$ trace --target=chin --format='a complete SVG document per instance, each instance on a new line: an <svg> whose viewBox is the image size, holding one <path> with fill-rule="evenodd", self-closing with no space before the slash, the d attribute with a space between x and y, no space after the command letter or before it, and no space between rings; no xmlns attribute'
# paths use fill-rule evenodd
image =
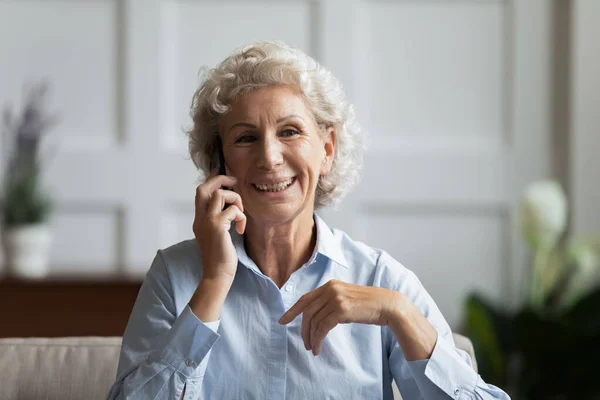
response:
<svg viewBox="0 0 600 400"><path fill-rule="evenodd" d="M306 208L298 204L280 203L278 204L273 204L266 207L260 206L253 210L249 209L247 210L250 217L261 223L281 224L293 221L297 216L301 215Z"/></svg>

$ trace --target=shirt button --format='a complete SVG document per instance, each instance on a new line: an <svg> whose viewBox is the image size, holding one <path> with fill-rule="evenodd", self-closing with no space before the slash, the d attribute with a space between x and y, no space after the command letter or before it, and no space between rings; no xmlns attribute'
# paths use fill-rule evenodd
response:
<svg viewBox="0 0 600 400"><path fill-rule="evenodd" d="M193 364L192 360L186 360L185 362L186 366L192 366Z"/></svg>
<svg viewBox="0 0 600 400"><path fill-rule="evenodd" d="M460 394L460 390L459 388L455 388L454 393L455 396L458 396Z"/></svg>
<svg viewBox="0 0 600 400"><path fill-rule="evenodd" d="M289 284L285 286L285 291L290 292L292 290L293 286Z"/></svg>

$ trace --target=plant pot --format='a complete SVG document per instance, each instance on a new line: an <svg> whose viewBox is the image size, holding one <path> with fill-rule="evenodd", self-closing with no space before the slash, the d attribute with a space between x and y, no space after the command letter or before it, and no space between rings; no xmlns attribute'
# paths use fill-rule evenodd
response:
<svg viewBox="0 0 600 400"><path fill-rule="evenodd" d="M27 278L41 278L46 276L49 271L49 251L52 240L52 236L49 225L45 224L34 224L32 225L24 225L9 227L4 227L2 234L2 244L7 272L12 275Z"/></svg>

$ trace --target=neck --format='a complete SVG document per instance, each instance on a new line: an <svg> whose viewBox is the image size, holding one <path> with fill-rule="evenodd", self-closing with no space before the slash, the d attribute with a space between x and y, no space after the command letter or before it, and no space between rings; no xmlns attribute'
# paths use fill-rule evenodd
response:
<svg viewBox="0 0 600 400"><path fill-rule="evenodd" d="M283 223L271 223L248 218L244 237L246 251L248 255L257 265L261 272L270 278L280 287L289 279L290 275L308 261L316 244L316 227L312 212L299 215L291 221Z"/></svg>

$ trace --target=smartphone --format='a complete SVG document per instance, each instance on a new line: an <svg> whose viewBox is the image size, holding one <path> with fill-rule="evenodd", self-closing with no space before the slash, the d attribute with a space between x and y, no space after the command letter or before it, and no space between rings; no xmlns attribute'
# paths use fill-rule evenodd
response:
<svg viewBox="0 0 600 400"><path fill-rule="evenodd" d="M223 142L221 142L221 136L217 136L217 149L213 155L210 160L210 169L212 172L215 168L219 168L219 175L226 175L225 168L225 158L223 155Z"/></svg>
<svg viewBox="0 0 600 400"><path fill-rule="evenodd" d="M211 158L210 167L211 171L218 167L219 170L218 175L226 175L225 163L222 145L222 142L220 136L217 136L217 142L216 144L217 148L215 152ZM229 190L229 187L222 186L221 189ZM230 205L226 203L223 209L224 210Z"/></svg>
<svg viewBox="0 0 600 400"><path fill-rule="evenodd" d="M210 168L211 171L218 167L219 170L219 175L226 175L225 163L224 158L223 152L222 143L220 136L217 136L217 148L214 155L211 159Z"/></svg>

